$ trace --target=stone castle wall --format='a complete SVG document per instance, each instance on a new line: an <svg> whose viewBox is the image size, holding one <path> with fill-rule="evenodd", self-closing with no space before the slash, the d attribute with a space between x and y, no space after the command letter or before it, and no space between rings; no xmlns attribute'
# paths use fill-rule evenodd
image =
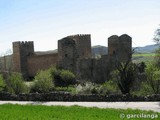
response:
<svg viewBox="0 0 160 120"><path fill-rule="evenodd" d="M14 101L73 101L71 102L76 101L83 102L81 101L88 102L141 102L147 101L145 102L159 102L160 100L160 94L156 94L144 96L129 95L115 94L110 94L106 95L100 94L86 94L80 95L73 94L66 92L60 92L42 93L36 93L24 94L20 94L16 95L4 92L1 92L0 95L0 100L7 101L7 100Z"/></svg>
<svg viewBox="0 0 160 120"><path fill-rule="evenodd" d="M28 76L33 77L36 75L37 71L42 70L43 70L47 69L53 65L56 65L58 60L58 54L56 53L54 54L50 54L40 55L36 55L30 56L27 58L27 62Z"/></svg>
<svg viewBox="0 0 160 120"><path fill-rule="evenodd" d="M51 65L56 65L60 68L69 70L73 72L77 75L77 79L82 80L89 80L98 83L102 83L109 79L110 75L109 75L111 71L115 68L115 64L118 60L118 62L123 62L129 60L132 50L132 41L131 37L125 34L119 37L115 35L108 38L108 55L104 55L99 59L91 58L92 53L91 52L91 36L87 34L88 35L75 35L66 37L60 40L58 40L58 52L57 54L53 54L37 55L34 53L34 47L33 42L14 42L13 45L13 59L14 71L23 73L24 76L32 77L36 74L38 70L44 69L48 69Z"/></svg>

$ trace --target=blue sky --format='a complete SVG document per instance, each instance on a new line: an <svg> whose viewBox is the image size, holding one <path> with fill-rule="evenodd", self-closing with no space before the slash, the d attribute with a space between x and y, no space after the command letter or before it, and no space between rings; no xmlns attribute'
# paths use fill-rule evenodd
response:
<svg viewBox="0 0 160 120"><path fill-rule="evenodd" d="M127 34L131 36L133 40L133 46L144 46L150 44L154 44L152 39L154 34L155 29L157 28L160 23L160 4L159 0L0 0L0 54L3 53L9 49L12 49L12 41L34 41L35 50L38 51L52 50L57 48L57 40L58 40L69 35L80 34L91 34L92 45L102 45L107 46L107 39L112 35L116 35Z"/></svg>

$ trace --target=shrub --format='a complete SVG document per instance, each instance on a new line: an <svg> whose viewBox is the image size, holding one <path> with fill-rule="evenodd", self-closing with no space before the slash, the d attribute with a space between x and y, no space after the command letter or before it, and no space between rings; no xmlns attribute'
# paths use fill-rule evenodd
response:
<svg viewBox="0 0 160 120"><path fill-rule="evenodd" d="M95 84L90 82L85 82L87 83L77 85L76 89L76 93L79 94L97 94L98 92L98 85Z"/></svg>
<svg viewBox="0 0 160 120"><path fill-rule="evenodd" d="M160 92L160 70L154 63L150 63L150 65L149 63L145 71L146 72L147 82L148 84L151 88L154 94L159 94Z"/></svg>
<svg viewBox="0 0 160 120"><path fill-rule="evenodd" d="M5 83L2 75L0 73L0 92L3 91L4 87L5 87Z"/></svg>
<svg viewBox="0 0 160 120"><path fill-rule="evenodd" d="M68 87L55 87L55 89L53 90L57 91L61 91L70 92L72 94L76 94L76 88L74 86L70 86Z"/></svg>
<svg viewBox="0 0 160 120"><path fill-rule="evenodd" d="M55 86L62 86L63 84L63 82L61 76L60 77L61 71L57 69L55 68L57 67L51 67L49 70L52 76L53 80Z"/></svg>
<svg viewBox="0 0 160 120"><path fill-rule="evenodd" d="M67 70L62 70L60 74L60 76L64 84L62 85L65 86L74 85L76 82L75 75L71 72Z"/></svg>
<svg viewBox="0 0 160 120"><path fill-rule="evenodd" d="M114 80L110 80L106 82L100 86L99 91L100 94L109 94L120 93L120 92L116 83Z"/></svg>
<svg viewBox="0 0 160 120"><path fill-rule="evenodd" d="M140 90L138 90L132 91L132 94L139 96L144 96L153 94L152 89L148 83L148 82L145 81L141 83L140 86Z"/></svg>
<svg viewBox="0 0 160 120"><path fill-rule="evenodd" d="M24 82L22 75L19 73L12 73L9 77L8 81L6 83L7 87L7 91L14 94L24 93L28 92L28 89L25 83Z"/></svg>
<svg viewBox="0 0 160 120"><path fill-rule="evenodd" d="M51 72L54 84L56 85L54 86L67 87L70 85L74 85L76 82L76 77L75 76L71 71L67 70L61 70L54 68L56 67L52 67L48 70Z"/></svg>
<svg viewBox="0 0 160 120"><path fill-rule="evenodd" d="M53 79L51 74L50 70L41 70L40 73L39 71L35 77L34 83L32 87L31 88L31 92L34 92L43 93L51 91L51 90L54 86L52 80Z"/></svg>

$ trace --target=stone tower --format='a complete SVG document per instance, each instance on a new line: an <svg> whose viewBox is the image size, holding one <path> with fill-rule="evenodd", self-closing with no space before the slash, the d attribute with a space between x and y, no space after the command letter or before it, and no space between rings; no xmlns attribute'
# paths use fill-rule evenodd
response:
<svg viewBox="0 0 160 120"><path fill-rule="evenodd" d="M13 68L14 72L18 72L22 73L24 77L28 76L27 63L27 56L28 56L34 53L34 46L33 41L29 41L21 42L17 41L19 42L13 42Z"/></svg>
<svg viewBox="0 0 160 120"><path fill-rule="evenodd" d="M78 74L79 68L78 69L79 61L80 59L89 58L91 58L91 39L90 35L86 34L88 35L77 35L69 36L58 41L58 65L60 68L67 69L73 71L73 72Z"/></svg>
<svg viewBox="0 0 160 120"><path fill-rule="evenodd" d="M131 58L132 50L132 38L126 34L124 34L119 37L116 35L114 35L108 38L108 52L109 56L114 56L114 58L120 62L124 62L128 60L129 60L130 56Z"/></svg>
<svg viewBox="0 0 160 120"><path fill-rule="evenodd" d="M60 68L67 69L73 71L74 71L75 67L75 41L72 39L67 37L60 40L58 40L58 65Z"/></svg>
<svg viewBox="0 0 160 120"><path fill-rule="evenodd" d="M67 36L70 38L74 40L76 45L76 56L75 57L79 59L87 58L91 58L91 38L90 34L77 34L79 35Z"/></svg>

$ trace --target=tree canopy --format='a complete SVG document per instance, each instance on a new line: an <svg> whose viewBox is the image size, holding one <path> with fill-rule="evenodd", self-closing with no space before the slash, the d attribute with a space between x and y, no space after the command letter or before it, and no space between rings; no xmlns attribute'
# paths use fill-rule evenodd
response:
<svg viewBox="0 0 160 120"><path fill-rule="evenodd" d="M160 42L160 24L159 26L156 30L154 36L154 41L159 44Z"/></svg>

